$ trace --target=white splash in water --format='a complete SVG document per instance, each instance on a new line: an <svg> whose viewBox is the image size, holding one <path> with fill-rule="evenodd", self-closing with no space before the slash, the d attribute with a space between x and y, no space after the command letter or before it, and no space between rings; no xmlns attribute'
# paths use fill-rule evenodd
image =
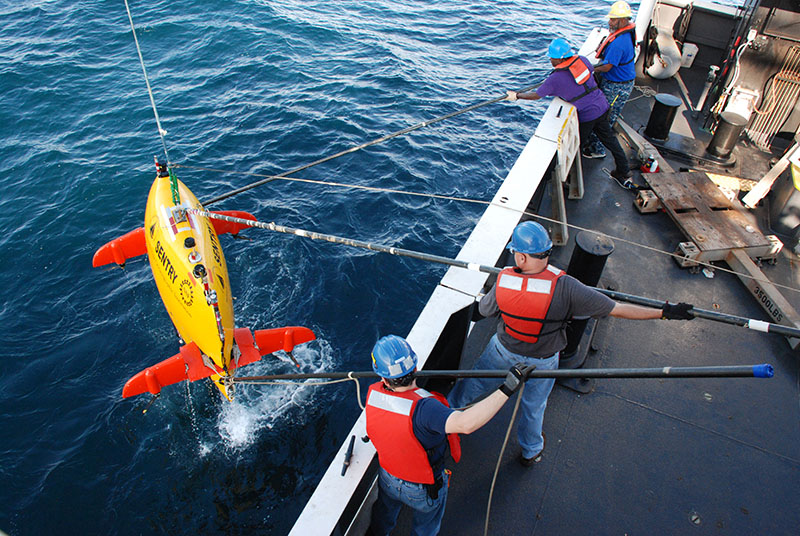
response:
<svg viewBox="0 0 800 536"><path fill-rule="evenodd" d="M263 422L264 416L253 412L251 407L245 406L237 400L233 403L225 406L219 417L219 431L221 436L227 445L232 448L240 448L251 443L257 432L261 427Z"/></svg>
<svg viewBox="0 0 800 536"><path fill-rule="evenodd" d="M198 453L198 454L200 458L204 458L213 451L212 446L207 443L203 442L199 444Z"/></svg>
<svg viewBox="0 0 800 536"><path fill-rule="evenodd" d="M326 387L306 384L260 385L242 385L237 386L236 396L233 403L224 404L218 418L217 428L226 448L237 450L245 449L254 444L264 429L268 430L289 411L295 411L307 404L312 403L317 391ZM333 351L326 341L318 339L311 343L297 348L295 355L300 363L302 372L318 372L330 369L333 363ZM258 363L247 367L247 375L254 375L276 373L276 362L263 360ZM280 372L285 372L286 365L279 365ZM302 423L302 411L298 417Z"/></svg>

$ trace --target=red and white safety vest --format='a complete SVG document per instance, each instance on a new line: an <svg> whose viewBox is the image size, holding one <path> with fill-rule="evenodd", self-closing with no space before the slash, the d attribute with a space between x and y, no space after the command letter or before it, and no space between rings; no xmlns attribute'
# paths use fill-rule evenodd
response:
<svg viewBox="0 0 800 536"><path fill-rule="evenodd" d="M435 476L425 449L414 434L412 418L417 402L431 396L449 407L445 397L438 393L432 393L420 388L402 392L387 391L381 382L376 382L370 386L367 397L366 408L366 424L367 434L377 450L380 466L395 477L408 481L425 484L434 484ZM460 461L461 452L458 434L447 434L451 455L456 462Z"/></svg>
<svg viewBox="0 0 800 536"><path fill-rule="evenodd" d="M553 296L557 280L565 273L561 270L549 265L542 272L535 274L524 274L513 268L507 268L501 271L497 281L495 291L496 299L505 327L505 331L512 337L523 342L534 343L538 341L540 335L554 332L560 330L563 324L560 320L558 328L543 333L542 330Z"/></svg>

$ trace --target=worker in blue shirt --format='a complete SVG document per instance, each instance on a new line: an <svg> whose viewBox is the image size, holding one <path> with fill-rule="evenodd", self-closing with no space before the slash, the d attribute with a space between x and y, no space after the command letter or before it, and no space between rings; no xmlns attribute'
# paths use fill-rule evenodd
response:
<svg viewBox="0 0 800 536"><path fill-rule="evenodd" d="M623 0L619 0L613 4L608 15L609 34L598 47L595 53L597 58L602 62L594 67L595 72L600 74L599 87L606 97L610 105L608 121L612 128L630 95L635 83L635 24L631 23L632 12L628 3ZM592 135L584 148L583 156L590 158L604 158L606 153L604 148L597 136Z"/></svg>

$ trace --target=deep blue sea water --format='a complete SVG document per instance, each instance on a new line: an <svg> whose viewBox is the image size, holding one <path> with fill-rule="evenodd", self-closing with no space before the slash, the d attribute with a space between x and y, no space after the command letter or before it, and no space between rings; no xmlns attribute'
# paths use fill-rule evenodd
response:
<svg viewBox="0 0 800 536"><path fill-rule="evenodd" d="M142 224L146 196L154 177L153 156L163 154L123 1L0 1L0 277L5 289L0 312L0 505L0 530L12 535L77 534L284 534L289 530L360 410L352 386L240 386L235 403L223 403L205 382L169 387L144 415L147 397L122 400L121 387L134 373L177 352L179 345L144 259L130 261L125 269L92 269L91 256L100 245ZM229 170L229 174L178 167L177 174L202 201L258 179L234 172L277 174L405 127L540 81L548 65L543 53L554 33L577 43L592 25L603 24L608 2L412 0L337 1L132 0L131 7L172 163ZM368 369L371 345L382 334L406 335L446 268L397 257L250 229L248 242L222 238L234 290L237 325L258 329L288 325L308 325L320 338L298 353L304 371ZM521 150L544 105L498 103L306 170L297 177L490 200ZM246 210L267 221L454 257L484 209L477 205L277 180L212 207ZM292 371L290 364L270 359L249 367L249 374Z"/></svg>

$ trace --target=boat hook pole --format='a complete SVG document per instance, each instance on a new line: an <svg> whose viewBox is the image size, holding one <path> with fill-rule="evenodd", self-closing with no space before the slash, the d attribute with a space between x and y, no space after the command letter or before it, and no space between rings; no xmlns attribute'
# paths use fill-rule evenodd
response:
<svg viewBox="0 0 800 536"><path fill-rule="evenodd" d="M273 222L267 223L224 215L196 209L187 209L187 212L210 218L232 222L286 234L292 234L314 240L322 240L334 243L402 256L496 275L500 273L500 268L400 248L385 246L367 242L278 225ZM735 325L762 332L800 338L800 329L759 320L693 307L691 311L695 317ZM655 308L662 308L666 301L648 298L595 287L591 287L599 292L613 299Z"/></svg>
<svg viewBox="0 0 800 536"><path fill-rule="evenodd" d="M527 378L681 378L741 377L770 378L775 374L771 364L749 365L681 367L642 368L613 368L532 370L527 374ZM234 383L255 383L279 380L338 379L380 378L378 374L372 371L352 371L344 372L291 373L256 376L237 377L233 379ZM422 370L415 373L416 378L506 378L508 370Z"/></svg>

